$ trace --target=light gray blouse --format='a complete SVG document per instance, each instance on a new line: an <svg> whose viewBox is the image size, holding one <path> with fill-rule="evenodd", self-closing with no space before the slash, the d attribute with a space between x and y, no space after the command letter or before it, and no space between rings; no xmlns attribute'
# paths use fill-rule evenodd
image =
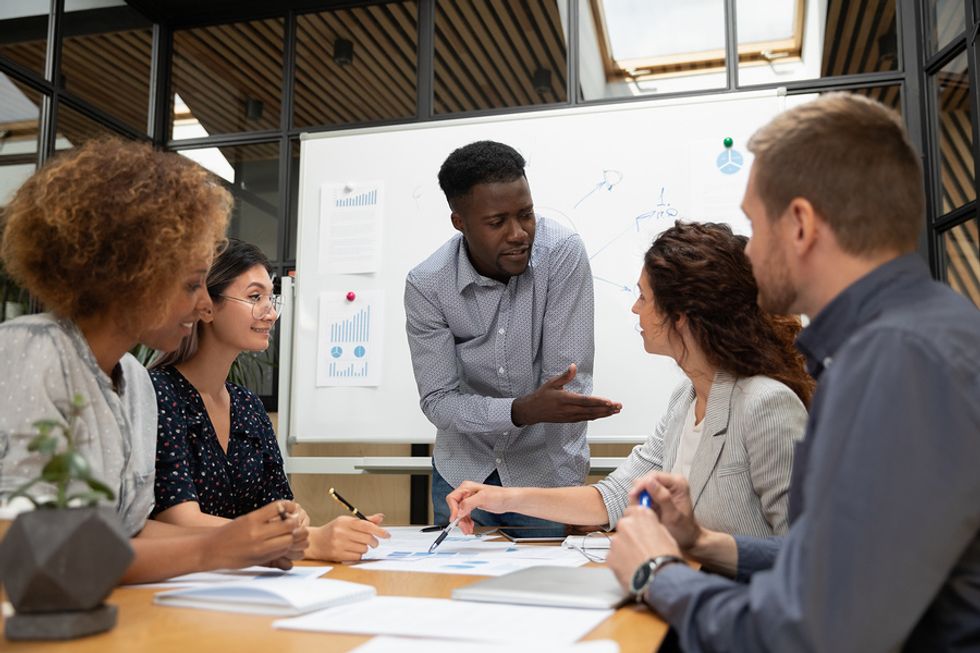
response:
<svg viewBox="0 0 980 653"><path fill-rule="evenodd" d="M116 495L113 503L127 532L134 535L142 529L153 505L157 411L154 390L147 372L135 358L126 353L114 371L115 382L100 369L85 338L73 322L42 314L23 317L0 324L0 494L7 494L39 473L45 461L41 455L27 451L35 420L56 418L67 420L70 401L75 394L81 394L87 403L76 425L75 437L78 449L91 465L93 475L108 485ZM35 497L54 495L53 485L40 483L31 490ZM84 489L72 486L72 492Z"/></svg>

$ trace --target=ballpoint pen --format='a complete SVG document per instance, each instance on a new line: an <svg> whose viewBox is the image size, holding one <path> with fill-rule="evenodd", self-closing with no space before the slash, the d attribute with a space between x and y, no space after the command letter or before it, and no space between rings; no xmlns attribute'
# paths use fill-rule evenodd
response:
<svg viewBox="0 0 980 653"><path fill-rule="evenodd" d="M338 502L345 506L355 516L362 520L369 521L367 517L360 511L336 492L334 488L330 487L328 491L331 496Z"/></svg>
<svg viewBox="0 0 980 653"><path fill-rule="evenodd" d="M463 515L459 515L446 526L438 536L437 538L429 548L428 553L432 553L446 538L453 529L456 528Z"/></svg>

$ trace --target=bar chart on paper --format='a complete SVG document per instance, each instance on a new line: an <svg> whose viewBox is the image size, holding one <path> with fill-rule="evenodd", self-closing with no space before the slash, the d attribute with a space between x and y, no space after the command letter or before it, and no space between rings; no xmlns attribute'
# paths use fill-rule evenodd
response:
<svg viewBox="0 0 980 653"><path fill-rule="evenodd" d="M381 291L362 290L357 292L326 292L321 295L319 327L320 337L317 370L317 386L378 386L381 380L382 361L380 328L383 323L383 295ZM351 294L355 299L347 299Z"/></svg>

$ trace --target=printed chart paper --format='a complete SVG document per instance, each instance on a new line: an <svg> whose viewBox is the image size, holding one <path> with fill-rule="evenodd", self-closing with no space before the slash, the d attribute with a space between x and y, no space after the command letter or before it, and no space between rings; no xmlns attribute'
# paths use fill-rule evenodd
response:
<svg viewBox="0 0 980 653"><path fill-rule="evenodd" d="M318 331L317 387L335 386L356 387L379 386L382 379L383 353L384 291L351 289L350 290L322 293L320 297ZM348 300L351 293L354 298Z"/></svg>
<svg viewBox="0 0 980 653"><path fill-rule="evenodd" d="M383 199L383 185L380 181L371 183L345 184L335 183L322 185L320 196L319 268L320 274L353 274L378 272L381 261Z"/></svg>

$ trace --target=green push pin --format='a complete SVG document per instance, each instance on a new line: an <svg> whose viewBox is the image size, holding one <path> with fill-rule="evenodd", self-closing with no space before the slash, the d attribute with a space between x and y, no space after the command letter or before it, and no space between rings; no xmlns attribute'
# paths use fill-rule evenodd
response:
<svg viewBox="0 0 980 653"><path fill-rule="evenodd" d="M731 148L733 145L733 139L730 137L725 137L723 141L723 146L727 149Z"/></svg>

